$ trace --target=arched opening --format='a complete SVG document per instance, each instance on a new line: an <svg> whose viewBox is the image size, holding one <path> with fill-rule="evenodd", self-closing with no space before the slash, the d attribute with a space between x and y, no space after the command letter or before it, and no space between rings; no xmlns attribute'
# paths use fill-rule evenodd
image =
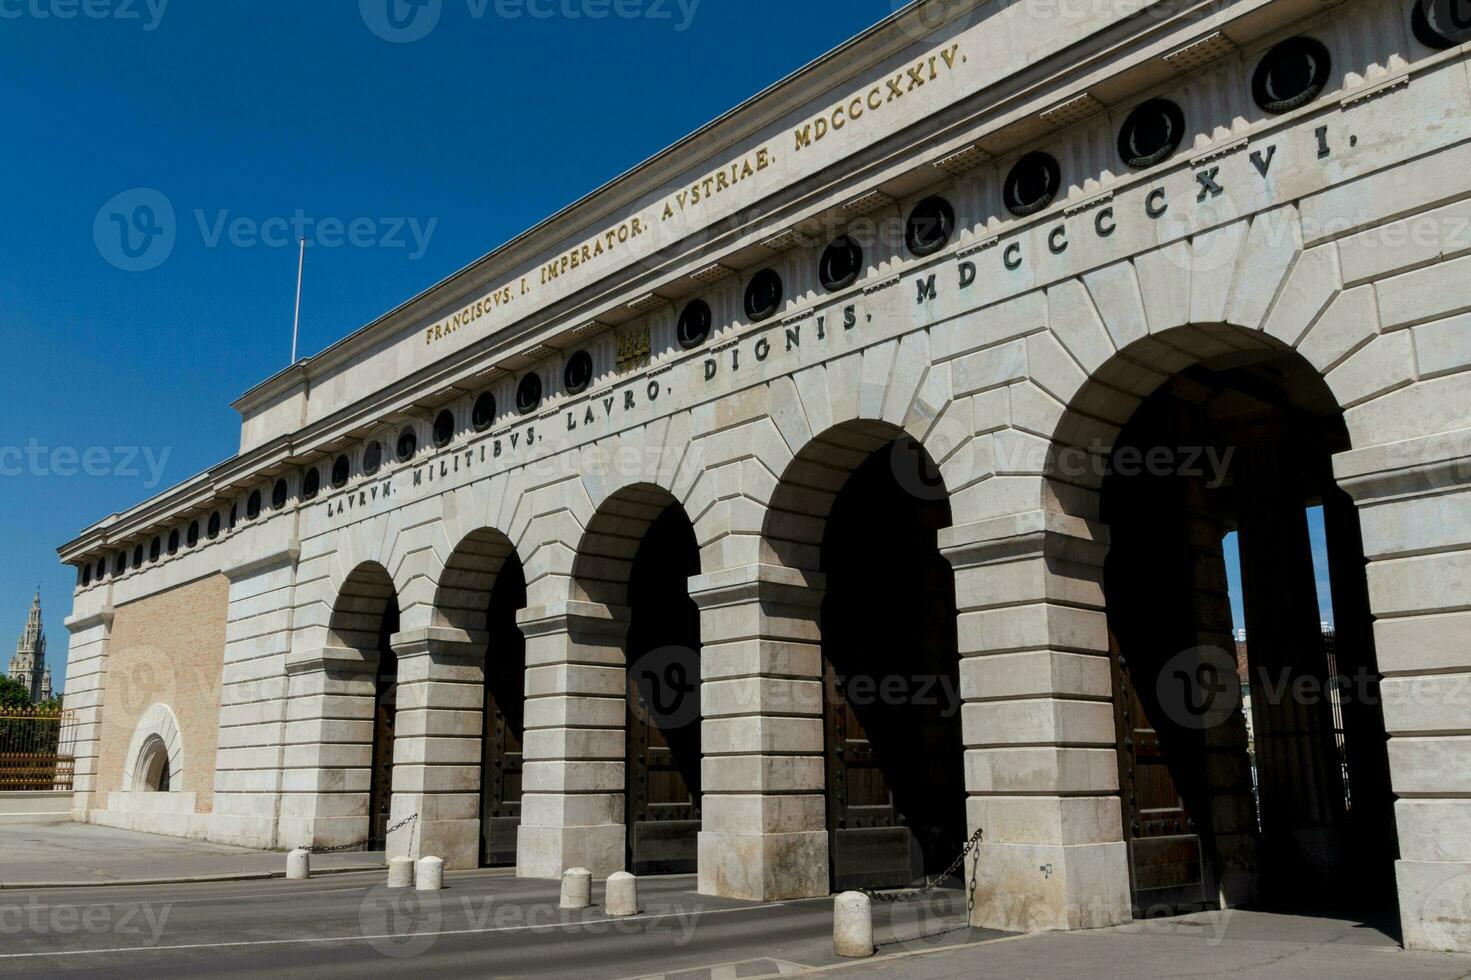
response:
<svg viewBox="0 0 1471 980"><path fill-rule="evenodd" d="M1332 478L1331 456L1350 447L1341 412L1322 378L1304 358L1260 335L1230 328L1186 329L1159 338L1174 345L1175 371L1158 371L1160 360L1130 349L1115 361L1136 379L1142 365L1162 378L1143 399L1109 387L1110 367L1074 402L1094 406L1092 415L1074 410L1066 424L1078 452L1056 454L1057 480L1099 488L1097 516L1110 528L1104 587L1113 670L1123 822L1137 917L1221 906L1257 905L1303 912L1342 913L1389 926L1394 920L1395 829L1363 550L1356 509ZM1124 420L1114 439L1097 419L1107 411Z"/></svg>
<svg viewBox="0 0 1471 980"><path fill-rule="evenodd" d="M359 652L343 679L367 695L366 685L371 678L372 705L371 728L367 735L367 744L355 743L363 750L368 769L366 802L368 850L386 850L393 792L394 741L398 685L398 660L390 641L400 628L400 613L395 586L386 569L375 563L365 563L354 570L344 582L330 621L330 630L336 647Z"/></svg>
<svg viewBox="0 0 1471 980"><path fill-rule="evenodd" d="M591 601L603 604L628 628L622 644L626 671L624 780L625 866L635 874L685 874L697 871L701 807L700 625L698 609L689 594L689 579L700 571L699 551L692 523L670 492L650 484L622 489L603 504L586 531L574 573L579 590Z"/></svg>
<svg viewBox="0 0 1471 980"><path fill-rule="evenodd" d="M171 792L171 768L167 746L159 735L151 735L146 740L140 752L136 767L137 777L136 787L139 791L166 793Z"/></svg>
<svg viewBox="0 0 1471 980"><path fill-rule="evenodd" d="M903 887L944 871L960 853L968 835L954 572L938 547L938 532L952 524L949 497L934 461L914 439L891 425L868 421L840 426L816 438L790 465L774 497L766 535L767 546L785 566L820 572L826 587L818 619L824 687L823 717L829 868L833 889Z"/></svg>
<svg viewBox="0 0 1471 980"><path fill-rule="evenodd" d="M527 604L527 586L524 566L509 538L495 529L483 528L466 535L446 564L436 599L436 614L441 624L464 631L475 642L484 644L484 695L481 722L481 774L479 808L480 831L479 862L484 867L515 866L517 859L517 841L522 812L523 746L525 735L526 643L516 616Z"/></svg>

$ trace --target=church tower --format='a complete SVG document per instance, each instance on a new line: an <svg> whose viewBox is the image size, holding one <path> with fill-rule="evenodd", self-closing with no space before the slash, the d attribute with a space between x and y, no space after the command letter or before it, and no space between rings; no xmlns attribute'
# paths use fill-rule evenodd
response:
<svg viewBox="0 0 1471 980"><path fill-rule="evenodd" d="M33 703L51 700L52 695L50 671L45 662L46 639L43 631L39 589L33 600L25 629L18 642L16 654L10 661L9 677L27 686Z"/></svg>

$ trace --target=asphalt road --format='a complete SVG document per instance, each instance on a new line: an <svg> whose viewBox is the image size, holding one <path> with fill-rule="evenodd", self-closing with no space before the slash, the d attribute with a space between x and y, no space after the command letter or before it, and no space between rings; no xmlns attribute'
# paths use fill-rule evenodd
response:
<svg viewBox="0 0 1471 980"><path fill-rule="evenodd" d="M97 971L120 977L287 975L355 977L405 973L437 976L622 978L660 976L697 980L790 974L839 962L831 952L832 904L830 899L756 905L698 896L692 876L642 880L640 916L610 921L597 909L566 913L558 908L558 883L518 880L498 871L450 874L441 893L386 890L383 872L329 876L305 882L274 881L0 891L0 975L42 976ZM963 894L943 891L917 903L877 906L874 926L884 956L997 939L998 935L966 927Z"/></svg>

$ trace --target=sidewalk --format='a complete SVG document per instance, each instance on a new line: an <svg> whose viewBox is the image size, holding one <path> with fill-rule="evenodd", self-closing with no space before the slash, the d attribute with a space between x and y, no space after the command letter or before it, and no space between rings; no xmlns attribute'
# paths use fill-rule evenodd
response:
<svg viewBox="0 0 1471 980"><path fill-rule="evenodd" d="M128 883L220 880L267 877L284 874L286 854L154 835L82 823L63 823L42 825L16 824L0 828L0 889ZM313 855L313 873L383 868L385 859L381 853L352 853Z"/></svg>

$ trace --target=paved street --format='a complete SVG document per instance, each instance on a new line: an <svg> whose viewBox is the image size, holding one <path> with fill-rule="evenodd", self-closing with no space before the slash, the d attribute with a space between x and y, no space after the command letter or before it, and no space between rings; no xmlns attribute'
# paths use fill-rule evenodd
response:
<svg viewBox="0 0 1471 980"><path fill-rule="evenodd" d="M1471 957L1404 953L1382 932L1349 922L1240 912L1179 918L1096 932L1011 937L963 928L963 896L951 891L921 905L880 906L876 922L881 958L860 963L840 962L832 954L830 900L753 905L697 896L692 877L646 879L641 883L644 913L632 920L609 921L597 909L570 914L558 910L556 883L523 881L497 871L450 874L443 893L387 892L381 871L302 881L262 880L222 883L17 890L0 894L0 975L53 975L100 970L116 976L237 976L270 974L357 977L385 974L623 978L659 976L690 980L824 974L944 980L963 977L1040 978L1232 977L1460 980L1471 975Z"/></svg>

